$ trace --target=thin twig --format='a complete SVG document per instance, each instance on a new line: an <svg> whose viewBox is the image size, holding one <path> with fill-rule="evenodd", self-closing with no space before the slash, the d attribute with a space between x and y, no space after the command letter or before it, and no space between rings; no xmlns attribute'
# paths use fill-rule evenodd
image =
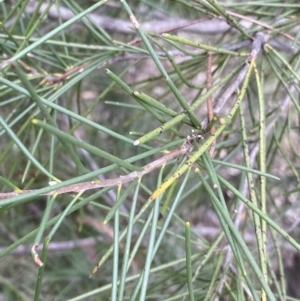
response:
<svg viewBox="0 0 300 301"><path fill-rule="evenodd" d="M112 240L108 240L110 239L105 240L102 235L97 237L90 237L81 239L66 241L58 241L50 242L48 248L49 251L57 252L58 251L73 250L71 249L80 248L85 249L96 245L100 242L108 242ZM20 246L10 252L10 254L24 254L28 252L32 247L31 245L20 245ZM39 245L39 246L35 248L35 251L42 251L43 247L43 245ZM0 247L0 251L2 251L6 249L6 247Z"/></svg>
<svg viewBox="0 0 300 301"><path fill-rule="evenodd" d="M71 185L43 194L44 195L49 195L71 193L76 193L85 191L93 189L121 185L130 182L139 177L141 178L143 176L158 168L181 155L186 155L191 149L193 145L192 139L188 136L187 140L184 143L180 148L175 149L171 151L167 154L160 158L144 166L144 170L140 172L135 171L130 173L126 175L111 179L107 179L100 182L96 181L85 182ZM20 195L20 193L14 192L10 192L6 193L0 193L0 200L8 199L12 197ZM23 190L21 194L24 194L36 191L37 190Z"/></svg>
<svg viewBox="0 0 300 301"><path fill-rule="evenodd" d="M226 103L239 87L240 85L243 81L250 65L246 63L239 72L235 78L228 86L224 92L223 92L221 97L214 103L214 114L218 114ZM255 34L254 39L251 45L251 51L248 57L247 58L247 62L249 62L253 59L255 59L262 49L263 45L270 39L269 35L264 34L259 32L260 33ZM202 122L201 124L202 128L206 128L206 127L208 123L208 118L205 118Z"/></svg>
<svg viewBox="0 0 300 301"><path fill-rule="evenodd" d="M274 31L274 28L268 24L258 20L253 19L253 18L236 13L231 11L227 11L228 14L250 22L254 24L256 24L268 29L269 29L272 31ZM279 31L278 33L290 40L293 41L295 40L295 37L293 37L290 35L286 33ZM296 43L300 45L300 41L296 41L298 42Z"/></svg>
<svg viewBox="0 0 300 301"><path fill-rule="evenodd" d="M68 77L75 73L76 72L83 72L85 67L91 63L92 62L87 62L83 64L69 69L65 72L63 73L49 74L45 76L41 83L45 83L46 85L50 85L62 83L66 81Z"/></svg>

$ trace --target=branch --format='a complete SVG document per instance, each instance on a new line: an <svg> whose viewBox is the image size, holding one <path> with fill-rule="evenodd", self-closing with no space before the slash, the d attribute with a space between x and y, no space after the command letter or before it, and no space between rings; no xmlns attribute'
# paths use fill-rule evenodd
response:
<svg viewBox="0 0 300 301"><path fill-rule="evenodd" d="M143 29L147 31L156 32L166 32L170 28L182 28L180 30L198 33L213 34L225 32L231 28L228 24L225 19L218 18L207 20L197 24L194 24L189 20L170 18L166 16L163 21L155 19L155 21L143 22ZM135 32L132 28L132 24L130 21L113 18L94 13L89 14L89 18L99 26L110 32L116 32L126 34L134 34ZM63 21L67 21L74 17L75 15L70 9L53 4L49 10L48 15L47 13L49 19L60 19ZM38 2L30 2L26 8L26 13L31 16L35 11L38 5ZM42 3L39 13L42 14L47 9L48 5L47 3ZM14 20L10 19L5 23L5 27L8 28L13 24Z"/></svg>
<svg viewBox="0 0 300 301"><path fill-rule="evenodd" d="M162 157L144 166L144 170L140 172L135 171L123 176L120 176L116 178L103 180L104 181L91 181L70 185L41 195L56 195L68 193L77 193L82 192L93 189L121 185L130 182L137 178L141 178L143 176L160 167L170 161L182 155L187 155L191 149L193 145L193 137L188 136L187 139L181 147L169 152L169 153ZM21 193L17 192L0 193L0 200L8 199L12 197L36 191L37 190L22 190ZM200 135L197 135L196 139L200 139Z"/></svg>
<svg viewBox="0 0 300 301"><path fill-rule="evenodd" d="M226 103L230 98L237 90L243 81L248 70L249 66L249 64L245 64L241 70L239 72L235 78L228 86L224 92L223 92L221 97L214 103L214 115L218 115L221 110ZM252 59L256 59L259 53L261 52L263 45L269 41L270 37L269 35L259 32L255 34L254 39L251 45L251 48L250 53L247 59L249 63ZM208 123L208 118L206 118L202 121L201 125L203 129L206 127Z"/></svg>

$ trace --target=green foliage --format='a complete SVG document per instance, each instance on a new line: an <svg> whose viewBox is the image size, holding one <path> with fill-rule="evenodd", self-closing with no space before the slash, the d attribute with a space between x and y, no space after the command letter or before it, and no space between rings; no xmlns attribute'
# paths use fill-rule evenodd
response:
<svg viewBox="0 0 300 301"><path fill-rule="evenodd" d="M290 300L300 297L299 288L292 283L299 275L299 177L299 112L299 4L280 1L231 2L207 0L183 1L79 1L67 0L46 2L38 1L0 1L1 25L0 29L1 163L0 224L1 228L0 247L0 299L7 300L194 300Z"/></svg>

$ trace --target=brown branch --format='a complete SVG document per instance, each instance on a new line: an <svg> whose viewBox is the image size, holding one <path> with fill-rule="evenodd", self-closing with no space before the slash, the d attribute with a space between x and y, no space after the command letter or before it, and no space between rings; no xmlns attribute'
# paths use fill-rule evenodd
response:
<svg viewBox="0 0 300 301"><path fill-rule="evenodd" d="M56 195L68 193L77 193L82 192L93 189L121 185L130 182L137 178L141 178L144 175L149 173L155 169L160 167L173 159L177 158L181 155L185 155L191 150L193 143L192 139L189 135L187 139L181 147L169 152L169 153L158 159L144 166L144 170L140 172L135 171L123 176L117 177L119 178L108 179L101 181L92 181L75 184L71 185L43 194L44 195ZM36 191L37 190L24 190L20 193L16 192L0 193L0 200L8 199L12 197Z"/></svg>
<svg viewBox="0 0 300 301"><path fill-rule="evenodd" d="M214 107L214 114L218 114L226 103L230 98L237 90L243 81L250 65L249 63L246 63L238 73L234 79L227 87L220 98L218 98L214 104L213 109ZM253 59L257 59L256 58L261 51L264 44L269 41L270 37L269 35L259 32L257 33L256 33L252 42L251 45L250 53L246 60L248 62L249 62ZM202 121L201 125L203 129L205 129L208 123L208 118L206 118Z"/></svg>

